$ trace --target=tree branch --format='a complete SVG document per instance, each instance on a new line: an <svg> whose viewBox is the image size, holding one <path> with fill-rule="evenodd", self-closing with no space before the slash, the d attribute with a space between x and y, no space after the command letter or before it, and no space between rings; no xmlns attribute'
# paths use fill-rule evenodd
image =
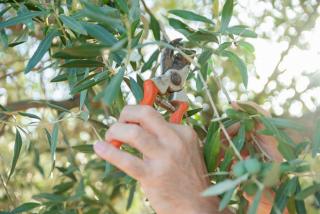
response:
<svg viewBox="0 0 320 214"><path fill-rule="evenodd" d="M5 108L9 109L11 111L21 111L26 110L30 108L45 108L50 107L49 105L51 104L56 105L69 110L79 105L80 97L79 95L71 99L67 100L60 101L48 100L24 100L16 102L13 102L6 105Z"/></svg>

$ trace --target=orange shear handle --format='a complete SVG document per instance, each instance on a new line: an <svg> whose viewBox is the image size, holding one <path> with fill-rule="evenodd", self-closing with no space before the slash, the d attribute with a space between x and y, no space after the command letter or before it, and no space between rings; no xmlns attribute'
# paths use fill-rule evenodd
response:
<svg viewBox="0 0 320 214"><path fill-rule="evenodd" d="M174 101L172 102L175 106L176 104L177 110L173 113L172 113L169 120L171 123L180 124L182 121L183 117L187 111L189 106L187 102L179 101Z"/></svg>
<svg viewBox="0 0 320 214"><path fill-rule="evenodd" d="M140 102L141 105L147 105L152 106L155 102L157 96L159 92L158 88L157 87L151 79L144 81L143 87L144 91L144 96L142 100ZM113 145L118 148L123 144L121 141L116 140L112 140L111 143Z"/></svg>

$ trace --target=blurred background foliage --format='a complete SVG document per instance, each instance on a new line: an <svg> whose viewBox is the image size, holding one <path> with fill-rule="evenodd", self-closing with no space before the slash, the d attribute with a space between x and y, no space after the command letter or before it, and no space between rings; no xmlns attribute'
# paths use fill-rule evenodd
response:
<svg viewBox="0 0 320 214"><path fill-rule="evenodd" d="M307 160L311 167L309 174L299 177L302 187L315 186L306 201L307 213L319 213L319 167L319 156L313 155L319 151L310 144L320 142L315 125L319 117L320 93L320 51L320 37L319 0L294 0L290 1L270 0L266 1L250 0L235 1L231 22L221 21L223 7L228 1L216 0L144 1L106 0L84 1L73 0L59 1L38 1L0 0L0 39L1 43L0 60L0 211L17 213L29 210L38 213L152 213L151 209L135 181L110 165L96 158L92 151L92 144L102 138L109 125L113 123L124 105L136 103L141 97L141 82L159 71L159 47L165 47L163 42L154 42L163 38L161 27L166 31L170 39L184 37L187 46L197 49L200 70L191 74L187 86L191 108L189 122L194 126L200 137L208 142L212 138L209 126L214 115L204 88L208 87L222 117L240 120L238 116L232 118L230 111L226 113L230 100L255 101L276 116L295 121L294 128L301 124L305 126L302 132L287 130L293 141L302 145L294 150L297 154L293 159ZM175 14L171 9L185 9L204 16L209 20L198 21ZM291 128L287 120L279 120L277 124L282 128ZM15 16L24 17L13 25L7 22ZM137 153L132 148L124 147L128 152ZM121 67L125 68L125 75L121 74ZM289 195L283 206L290 202ZM297 178L286 175L287 180ZM304 213L291 209L291 213ZM245 200L232 198L239 203ZM296 186L295 193L301 191ZM300 149L306 153L296 152Z"/></svg>

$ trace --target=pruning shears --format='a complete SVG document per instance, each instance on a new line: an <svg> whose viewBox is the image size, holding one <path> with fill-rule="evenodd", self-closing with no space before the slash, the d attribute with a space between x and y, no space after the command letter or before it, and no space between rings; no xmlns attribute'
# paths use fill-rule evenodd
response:
<svg viewBox="0 0 320 214"><path fill-rule="evenodd" d="M188 103L188 99L186 94L183 90L184 85L187 79L188 75L190 71L190 61L184 57L181 53L175 53L175 50L169 48L165 48L161 56L161 66L162 74L153 78L144 81L143 87L144 95L143 99L141 100L140 105L146 105L153 106L156 102L159 106L163 107L172 112L170 116L169 122L179 124L182 122L183 117L187 111L189 106ZM186 49L182 47L181 38L173 40L170 43L173 47L178 48L186 54L191 57L195 54L195 50ZM115 140L111 142L114 146L119 148L122 144L122 142ZM163 99L166 95L170 99Z"/></svg>

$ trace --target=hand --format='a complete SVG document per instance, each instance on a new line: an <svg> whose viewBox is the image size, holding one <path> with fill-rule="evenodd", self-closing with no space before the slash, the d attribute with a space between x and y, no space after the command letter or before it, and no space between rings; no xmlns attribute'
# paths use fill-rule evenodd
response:
<svg viewBox="0 0 320 214"><path fill-rule="evenodd" d="M102 142L95 144L94 149L98 155L139 181L142 187L156 212L160 214L182 213L185 214L204 214L215 213L219 203L217 198L213 197L209 198L203 197L199 194L210 185L206 169L200 149L197 136L193 129L187 126L167 123L157 111L148 106L134 105L136 106L126 106L121 113L119 122L110 127L106 134L105 138L106 142ZM113 140L119 140L139 150L143 155L142 159L120 150L109 144Z"/></svg>

